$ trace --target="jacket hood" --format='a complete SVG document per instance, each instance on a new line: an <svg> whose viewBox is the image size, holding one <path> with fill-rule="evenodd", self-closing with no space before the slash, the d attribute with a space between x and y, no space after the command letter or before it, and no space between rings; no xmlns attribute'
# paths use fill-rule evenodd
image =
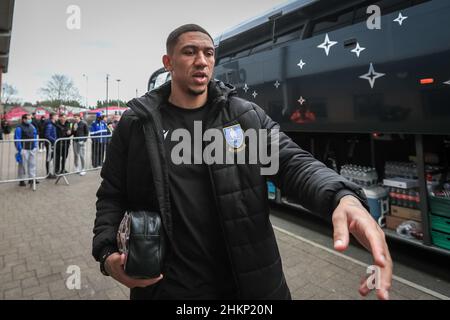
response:
<svg viewBox="0 0 450 320"><path fill-rule="evenodd" d="M126 104L133 110L140 119L146 120L157 110L168 100L171 92L171 81L168 81L156 89L148 92L144 95L138 98L133 99ZM219 101L226 101L231 96L237 94L235 87L231 85L215 79L209 82L208 87L208 103L212 102L213 106L217 106Z"/></svg>

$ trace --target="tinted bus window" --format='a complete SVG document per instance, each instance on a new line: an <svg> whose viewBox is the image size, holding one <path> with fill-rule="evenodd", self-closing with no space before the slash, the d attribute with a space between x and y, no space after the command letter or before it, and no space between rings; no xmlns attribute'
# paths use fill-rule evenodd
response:
<svg viewBox="0 0 450 320"><path fill-rule="evenodd" d="M274 42L274 44L279 45L293 40L297 40L300 39L301 34L303 27L281 34L280 35L275 37Z"/></svg>
<svg viewBox="0 0 450 320"><path fill-rule="evenodd" d="M240 52L250 48L254 48L258 46L264 47L268 43L266 42L272 41L272 22L268 22L249 31L238 36L222 41L219 46L219 53L218 51L219 58L226 56L232 56Z"/></svg>
<svg viewBox="0 0 450 320"><path fill-rule="evenodd" d="M314 36L323 33L329 32L352 24L353 16L353 10L351 10L331 15L321 19L314 23L312 34Z"/></svg>
<svg viewBox="0 0 450 320"><path fill-rule="evenodd" d="M150 78L148 84L148 91L155 89L166 82L170 80L171 80L171 76L169 72L167 72L164 68L160 68L160 69L154 72Z"/></svg>
<svg viewBox="0 0 450 320"><path fill-rule="evenodd" d="M432 1L430 0L382 0L378 1L373 1L367 2L362 6L358 7L355 11L355 15L353 23L360 22L366 20L369 16L367 13L367 7L370 5L375 5L379 6L381 10L381 14L384 15L397 11L411 7L425 2Z"/></svg>

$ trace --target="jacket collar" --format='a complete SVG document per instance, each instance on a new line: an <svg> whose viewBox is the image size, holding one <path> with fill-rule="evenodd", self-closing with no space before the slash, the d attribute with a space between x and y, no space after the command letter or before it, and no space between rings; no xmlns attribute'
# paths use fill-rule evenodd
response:
<svg viewBox="0 0 450 320"><path fill-rule="evenodd" d="M150 117L154 116L169 98L171 91L171 81L168 81L156 89L148 92L143 96L133 99L126 104L133 110L140 119L145 120L149 120ZM208 101L212 103L212 111L224 105L218 102L229 100L227 98L237 93L236 90L232 85L224 83L215 79L209 82L208 87Z"/></svg>

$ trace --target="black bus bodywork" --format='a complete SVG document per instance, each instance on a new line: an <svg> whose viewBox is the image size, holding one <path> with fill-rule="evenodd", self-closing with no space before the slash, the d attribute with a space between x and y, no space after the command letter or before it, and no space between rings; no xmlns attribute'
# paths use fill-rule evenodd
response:
<svg viewBox="0 0 450 320"><path fill-rule="evenodd" d="M281 5L266 13L226 31L214 40L216 51L215 77L236 87L240 96L261 106L271 118L280 123L281 129L303 148L338 172L342 164L353 163L375 167L382 179L386 161L413 161L417 164L422 222L424 231L423 241L408 240L386 230L387 236L448 255L450 251L432 245L426 172L427 159L436 159L435 154L445 169L449 168L450 130L450 0L382 0L378 1L332 0L298 0ZM307 211L277 190L275 201ZM149 90L153 88L157 77L165 77L163 68L153 74L149 82ZM377 21L374 15L373 4L381 10L380 25L373 28Z"/></svg>
<svg viewBox="0 0 450 320"><path fill-rule="evenodd" d="M388 236L446 254L450 252L432 245L426 176L426 159L429 154L437 155L444 167L448 169L450 122L450 2L443 0L322 1L298 0L278 7L263 15L232 28L215 39L216 53L215 77L236 86L240 96L256 103L281 125L282 130L301 146L309 151L317 158L336 170L346 163L375 166L379 177L383 177L384 165L388 160L417 162L419 175L420 207L424 232L423 241L410 241L386 230ZM287 198L277 190L276 202L301 208L295 201ZM374 13L372 5L377 5L381 13L378 27L373 29Z"/></svg>
<svg viewBox="0 0 450 320"><path fill-rule="evenodd" d="M450 2L445 0L425 1L386 0L382 1L297 1L289 5L305 4L284 14L284 6L274 11L271 18L262 19L258 25L248 29L244 25L223 35L216 40L217 54L216 78L233 84L239 89L240 95L259 104L286 131L317 132L370 132L444 134L450 134ZM381 29L368 30L367 19L371 17L365 12L370 4L378 5L381 10ZM325 37L336 43L330 47L327 55L324 49L317 47L325 41ZM407 17L401 24L394 21L400 14ZM369 70L378 76L371 85ZM357 44L363 49L358 55L353 51Z"/></svg>

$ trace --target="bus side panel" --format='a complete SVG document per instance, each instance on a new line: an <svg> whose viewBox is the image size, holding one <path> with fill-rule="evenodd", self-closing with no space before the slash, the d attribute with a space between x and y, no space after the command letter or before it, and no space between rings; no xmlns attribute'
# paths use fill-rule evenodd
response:
<svg viewBox="0 0 450 320"><path fill-rule="evenodd" d="M290 42L285 46L276 48L231 61L216 67L216 77L236 86L241 97L257 103L287 131L320 132L378 132L421 133L450 133L450 85L443 83L450 80L450 29L447 24L450 13L450 2L436 0L402 10L402 15L408 17L401 26L392 20L397 18L399 11L382 16L382 30L368 30L365 21L329 32L329 39L337 42L326 55L325 50L317 47L324 42L325 34L319 34L305 40ZM371 85L369 80L360 78L370 71L370 65L380 76ZM356 41L364 49L359 58L351 50L355 48ZM433 82L429 84L421 84L421 80ZM306 64L302 67L298 66L300 60Z"/></svg>

